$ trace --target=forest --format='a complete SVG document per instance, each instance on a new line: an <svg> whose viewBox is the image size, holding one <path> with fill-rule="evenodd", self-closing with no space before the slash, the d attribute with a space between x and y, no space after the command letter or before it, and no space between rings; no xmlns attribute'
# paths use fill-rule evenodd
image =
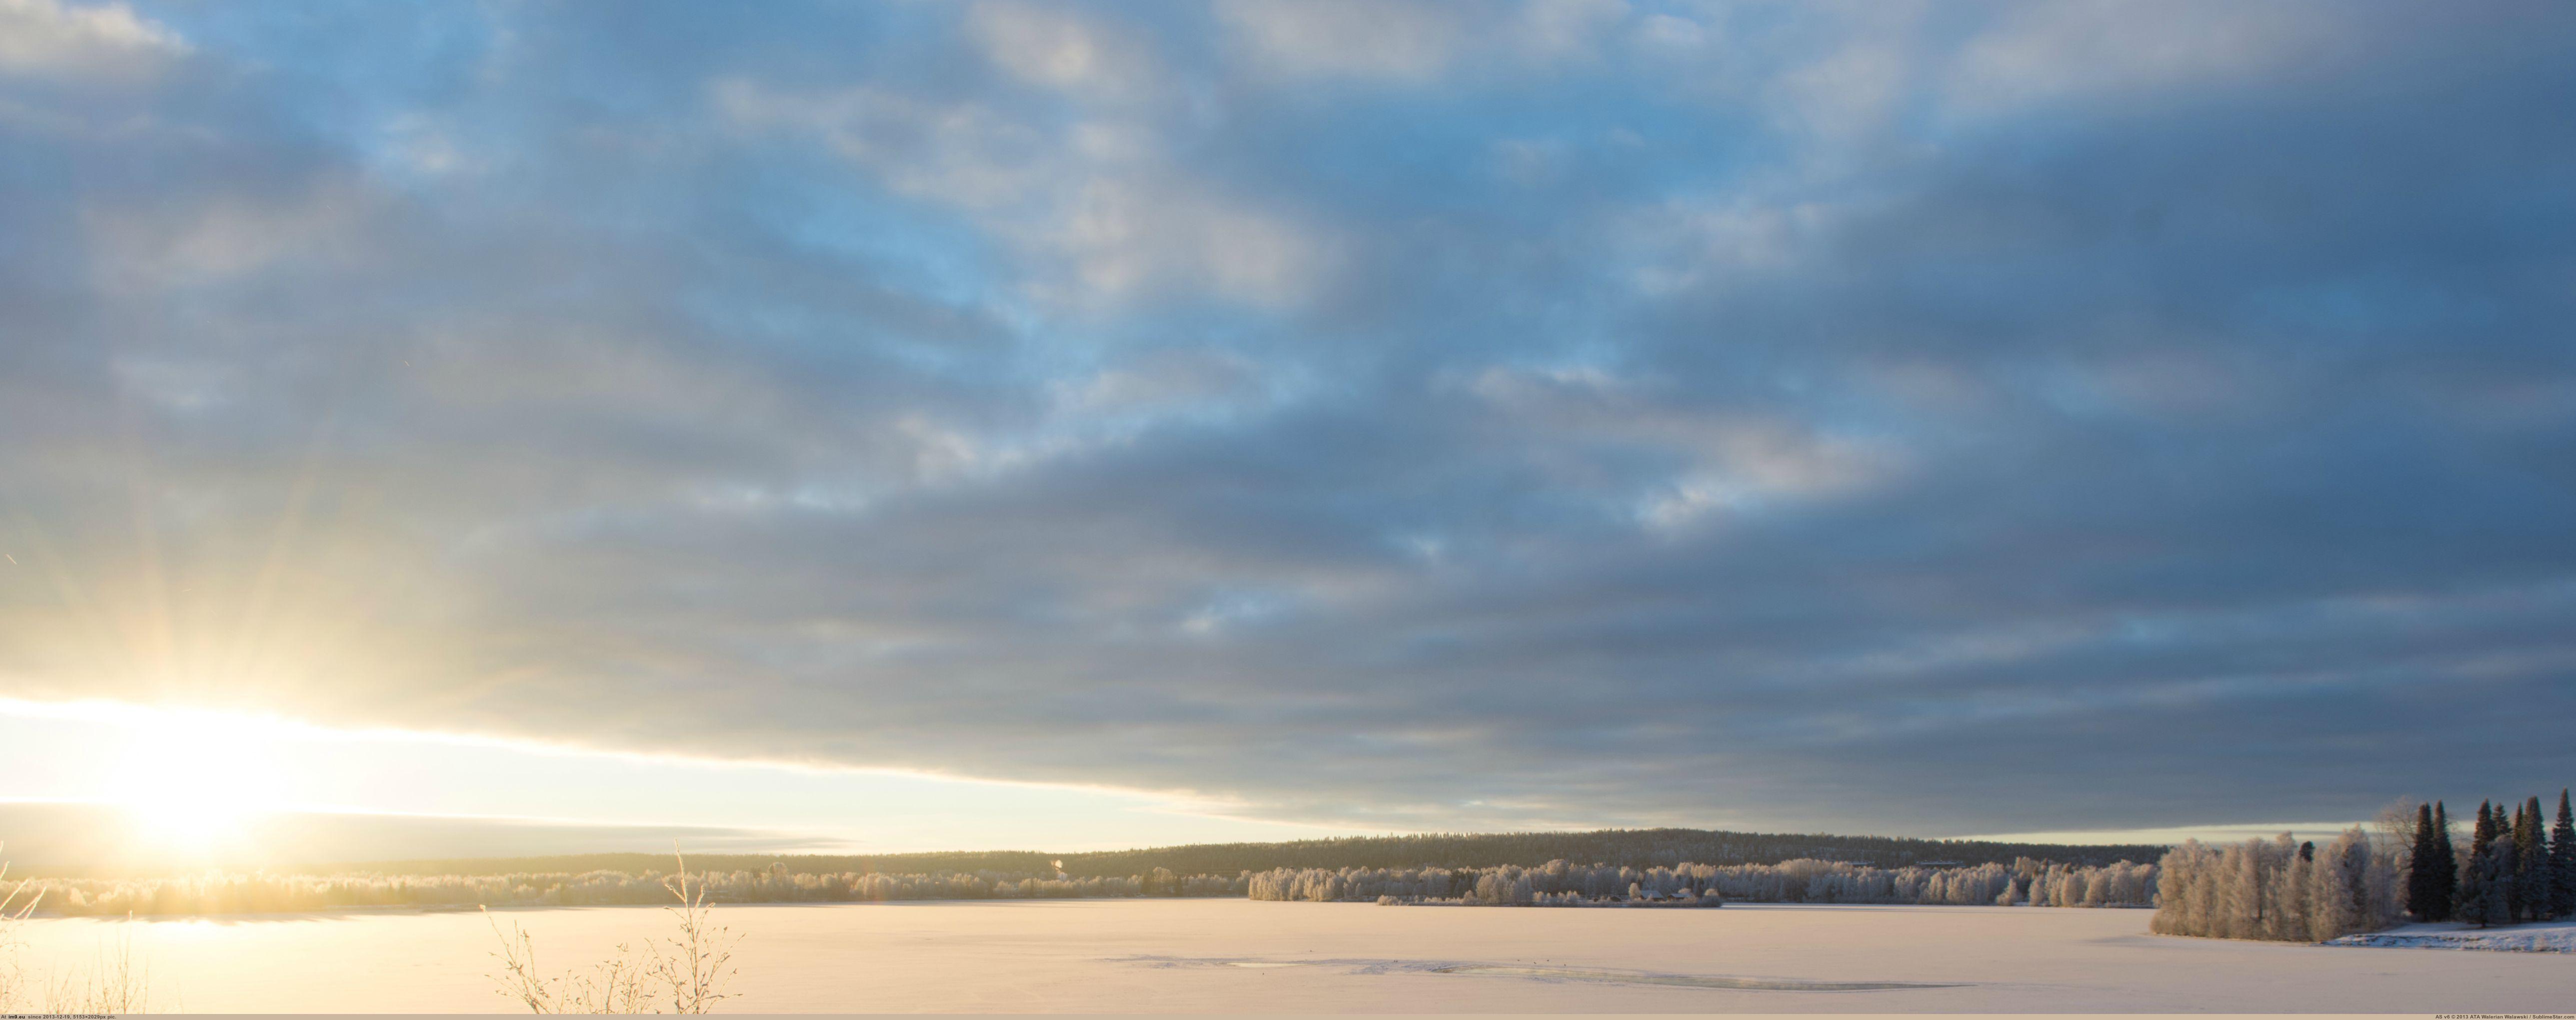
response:
<svg viewBox="0 0 2576 1020"><path fill-rule="evenodd" d="M68 915L109 916L202 915L311 912L371 908L449 909L667 904L668 861L659 869L416 875L371 873L301 874L215 872L153 879L41 879L32 883L40 912ZM759 870L699 870L692 861L692 881L703 881L709 903L769 903L1176 896L1245 896L1246 876L1179 876L1162 869L1125 877L1069 877L1058 873L996 872L907 873L793 872L781 861Z"/></svg>
<svg viewBox="0 0 2576 1020"><path fill-rule="evenodd" d="M2002 857L2009 844L1866 837L1780 836L1669 829L1469 836L1445 835L1172 847L1053 857L1037 852L820 857L699 857L711 903L765 903L1104 897L1247 897L1255 900L1554 906L1620 905L1713 906L1728 902L2156 907L2151 929L2163 934L2306 941L2386 928L2405 918L2489 925L2576 915L2576 830L2563 792L2554 825L2545 825L2540 801L2482 803L2467 833L2454 833L2444 804L2412 806L2383 820L2376 838L2357 827L2322 846L2281 837L2225 846L2133 847L2028 846ZM653 904L666 902L666 860L641 854L483 861L419 861L376 866L118 879L53 877L32 883L45 914L154 915ZM1587 847L1599 856L1582 858L1542 851Z"/></svg>
<svg viewBox="0 0 2576 1020"><path fill-rule="evenodd" d="M1966 883L1978 883L1974 902L1994 902L2002 887L1988 876L2009 870L2016 896L2067 899L2051 890L2069 874L2092 876L2121 857L2150 860L2162 847L2063 846L1875 837L1758 834L1679 829L1404 836L1185 846L1089 853L967 852L858 856L700 855L691 861L705 870L711 901L723 903L1166 896L1243 896L1306 899L1310 895L1263 896L1259 883L1282 874L1411 874L1429 896L1437 875L1465 875L1462 885L1437 885L1439 897L1456 897L1489 874L1546 873L1566 860L1588 859L1581 884L1545 889L1600 900L1621 899L1632 884L1664 894L1718 887L1721 895L1758 902L1958 902ZM47 878L36 883L46 913L98 915L199 915L378 908L447 909L477 906L570 906L661 903L667 859L644 853L558 857L412 861L136 878Z"/></svg>
<svg viewBox="0 0 2576 1020"><path fill-rule="evenodd" d="M2157 866L2123 861L2100 866L2025 859L1956 867L1911 866L1883 868L1840 861L1798 859L1772 864L1683 864L1640 868L1610 864L1576 865L1560 858L1537 867L1277 869L1250 875L1248 894L1254 900L1552 906L1675 904L1714 906L1729 902L2074 906L2150 906L2156 898Z"/></svg>
<svg viewBox="0 0 2576 1020"><path fill-rule="evenodd" d="M2413 838L2407 842L2408 857L2403 864L2408 900L2419 920L2468 922L2479 927L2576 916L2576 817L2572 817L2568 790L2562 790L2554 821L2544 833L2541 801L2531 796L2507 820L2501 802L2481 802L2465 848L2456 845L2444 804L2418 806Z"/></svg>
<svg viewBox="0 0 2576 1020"><path fill-rule="evenodd" d="M2010 864L1885 869L1846 862L1800 859L1774 864L1632 866L1551 861L1536 867L1279 869L1223 875L1182 875L1160 868L1132 876L1074 876L1060 872L799 872L780 860L759 869L710 869L698 874L714 903L848 902L1116 897L1246 897L1257 900L1457 902L1502 905L1766 902L2149 906L2154 900L2157 869L2147 864L2080 865L2021 858ZM34 882L44 913L99 916L210 915L368 909L443 909L660 904L667 898L663 869L539 871L486 874L305 874L217 872L151 879L47 879Z"/></svg>
<svg viewBox="0 0 2576 1020"><path fill-rule="evenodd" d="M2150 930L2164 934L2311 942L2391 927L2406 919L2427 922L2454 921L2482 927L2576 916L2576 818L2571 818L2569 794L2562 790L2554 823L2544 827L2542 804L2536 795L2514 807L2509 818L2503 802L2482 802L2464 844L2452 830L2444 803L2397 811L2376 841L2356 827L2323 847L2282 837L2220 847L2188 841L2162 858L2162 897Z"/></svg>
<svg viewBox="0 0 2576 1020"><path fill-rule="evenodd" d="M1537 867L1557 858L1639 868L1693 861L1721 864L1773 864L1799 859L1838 861L1884 868L1921 864L2009 864L2024 858L2097 866L2124 860L2152 860L2168 848L2161 845L2068 845L1811 834L1772 834L1667 828L1488 834L1425 834L1259 843L1203 844L1080 853L1032 851L952 852L873 855L692 855L715 870L761 870L783 860L794 872L943 874L988 872L1053 875L1058 869L1076 878L1139 876L1160 868L1181 874L1229 875L1278 869ZM361 871L390 875L493 875L526 872L642 871L659 866L659 855L638 853L522 858L372 862L361 865L316 865L305 872Z"/></svg>

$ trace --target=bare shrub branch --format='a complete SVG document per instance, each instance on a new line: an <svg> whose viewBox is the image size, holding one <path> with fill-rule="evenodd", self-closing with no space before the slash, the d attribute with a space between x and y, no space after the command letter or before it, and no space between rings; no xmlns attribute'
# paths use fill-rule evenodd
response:
<svg viewBox="0 0 2576 1020"><path fill-rule="evenodd" d="M500 994L537 1013L708 1013L717 1003L733 996L722 990L733 974L731 946L739 938L727 928L714 923L705 881L692 875L675 849L678 871L662 881L678 902L665 910L677 921L678 935L644 942L640 951L631 943L619 943L613 956L592 964L587 973L576 972L548 978L540 971L531 936L516 921L507 932L484 910L500 948L490 954L501 966L491 974Z"/></svg>

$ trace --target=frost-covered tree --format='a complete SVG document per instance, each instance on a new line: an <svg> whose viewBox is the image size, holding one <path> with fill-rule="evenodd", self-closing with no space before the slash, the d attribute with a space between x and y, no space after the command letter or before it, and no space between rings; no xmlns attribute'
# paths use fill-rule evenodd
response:
<svg viewBox="0 0 2576 1020"><path fill-rule="evenodd" d="M2272 878L2265 892L2265 910L2259 926L2260 937L2269 940L2287 941L2307 938L2312 875L2315 869L2313 842L2301 845L2280 868L2280 873Z"/></svg>
<svg viewBox="0 0 2576 1020"><path fill-rule="evenodd" d="M2364 876L2354 865L2354 852L2360 853L2366 862L2367 848L2337 846L2321 857L2308 862L2302 918L2305 938L2322 942L2358 928L2362 912L2356 885Z"/></svg>
<svg viewBox="0 0 2576 1020"><path fill-rule="evenodd" d="M2159 862L2160 906L2150 923L2150 930L2162 934L2196 934L2205 930L2207 871L2211 863L2209 851L2195 839L2186 841L2165 855ZM2039 892L2035 886L2033 904L2040 905Z"/></svg>
<svg viewBox="0 0 2576 1020"><path fill-rule="evenodd" d="M1440 901L1466 904L1571 906L1638 903L1716 906L1730 899L1759 902L1997 904L2016 894L2017 868L1996 863L1965 867L1880 868L1847 862L1800 859L1773 864L1713 865L1691 863L1644 868L1598 865L1445 869L1279 869L1249 876L1247 887L1253 899L1336 899L1408 903ZM2049 865L2030 885L2043 902L2095 906L2150 906L2158 893L2156 865L2122 862L2100 867Z"/></svg>
<svg viewBox="0 0 2576 1020"><path fill-rule="evenodd" d="M2357 826L2323 848L2293 843L2286 835L2274 840L2252 840L2217 850L2190 840L2165 856L2159 867L2159 908L2150 930L2163 934L2292 940L2321 940L2392 925L2399 914L2397 852L2377 845Z"/></svg>

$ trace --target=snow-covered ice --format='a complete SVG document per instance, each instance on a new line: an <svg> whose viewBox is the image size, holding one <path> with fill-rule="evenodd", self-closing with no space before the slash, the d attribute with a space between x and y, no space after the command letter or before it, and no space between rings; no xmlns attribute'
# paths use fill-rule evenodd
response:
<svg viewBox="0 0 2576 1020"><path fill-rule="evenodd" d="M2149 911L1978 907L1731 905L1721 910L1401 909L1362 904L1209 900L1009 901L719 907L720 920L742 934L734 1011L1447 1012L2565 1012L2576 1007L2576 954L2444 953L2149 936ZM90 962L122 932L149 962L157 1007L215 1011L501 1011L510 1006L485 980L495 939L484 918L470 912L139 921L48 919L29 923L23 961L32 969ZM616 943L662 933L668 917L650 907L505 911L533 935L544 970L567 970L607 954Z"/></svg>

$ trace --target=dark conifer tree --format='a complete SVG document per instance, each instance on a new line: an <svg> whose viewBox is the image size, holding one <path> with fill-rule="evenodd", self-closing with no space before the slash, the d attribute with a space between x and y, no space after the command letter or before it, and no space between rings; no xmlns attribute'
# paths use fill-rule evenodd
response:
<svg viewBox="0 0 2576 1020"><path fill-rule="evenodd" d="M2481 801L2473 827L2470 851L2470 860L2473 864L2485 851L2492 842L2496 834L2496 826L2490 801Z"/></svg>
<svg viewBox="0 0 2576 1020"><path fill-rule="evenodd" d="M2552 881L2551 915L2559 917L2576 915L2576 819L2571 819L2569 790L2563 789L2550 839L2550 853Z"/></svg>
<svg viewBox="0 0 2576 1020"><path fill-rule="evenodd" d="M2543 814L2539 797L2533 796L2517 809L2513 834L2517 853L2516 896L2517 914L2520 919L2537 920L2549 916L2553 882L2546 845Z"/></svg>
<svg viewBox="0 0 2576 1020"><path fill-rule="evenodd" d="M2490 850L2490 856L2495 860L2489 880L2491 888L2489 916L2494 923L2511 924L2516 920L2512 907L2520 901L2520 890L2516 887L2519 868L2518 854L2510 838L2510 830L2505 827L2504 812L2499 808L2497 815L2499 831L2498 837Z"/></svg>
<svg viewBox="0 0 2576 1020"><path fill-rule="evenodd" d="M2501 805L2495 812L2498 833L2486 856L2485 877L2488 888L2486 917L2489 924L2510 924L2515 921L2514 906L2520 898L2516 883L2519 861Z"/></svg>
<svg viewBox="0 0 2576 1020"><path fill-rule="evenodd" d="M2507 882L2519 877L2520 864L2517 828L2519 821L2519 804L2515 818L2507 819L2503 801L2496 804L2495 817L2496 834L2494 843L2508 848L2504 869ZM2522 890L2508 885L2502 903L2507 922L2519 921L2521 917Z"/></svg>
<svg viewBox="0 0 2576 1020"><path fill-rule="evenodd" d="M2435 921L2446 912L2447 902L2437 905L2436 898L2442 895L2441 883L2435 880L2436 869L2445 866L2435 850L2435 826L2432 804L2421 804L2418 811L2410 851L2406 889L2409 908L2418 921Z"/></svg>
<svg viewBox="0 0 2576 1020"><path fill-rule="evenodd" d="M2453 918L2463 923L2475 924L2482 928L2487 926L2492 899L2492 885L2490 881L2494 854L2471 852L2459 874L2453 908Z"/></svg>
<svg viewBox="0 0 2576 1020"><path fill-rule="evenodd" d="M2436 801L2434 808L2434 847L2439 863L2432 876L2437 885L2431 902L2436 912L2435 920L2450 920L2453 915L2452 907L2457 891L2459 869L2444 802Z"/></svg>

